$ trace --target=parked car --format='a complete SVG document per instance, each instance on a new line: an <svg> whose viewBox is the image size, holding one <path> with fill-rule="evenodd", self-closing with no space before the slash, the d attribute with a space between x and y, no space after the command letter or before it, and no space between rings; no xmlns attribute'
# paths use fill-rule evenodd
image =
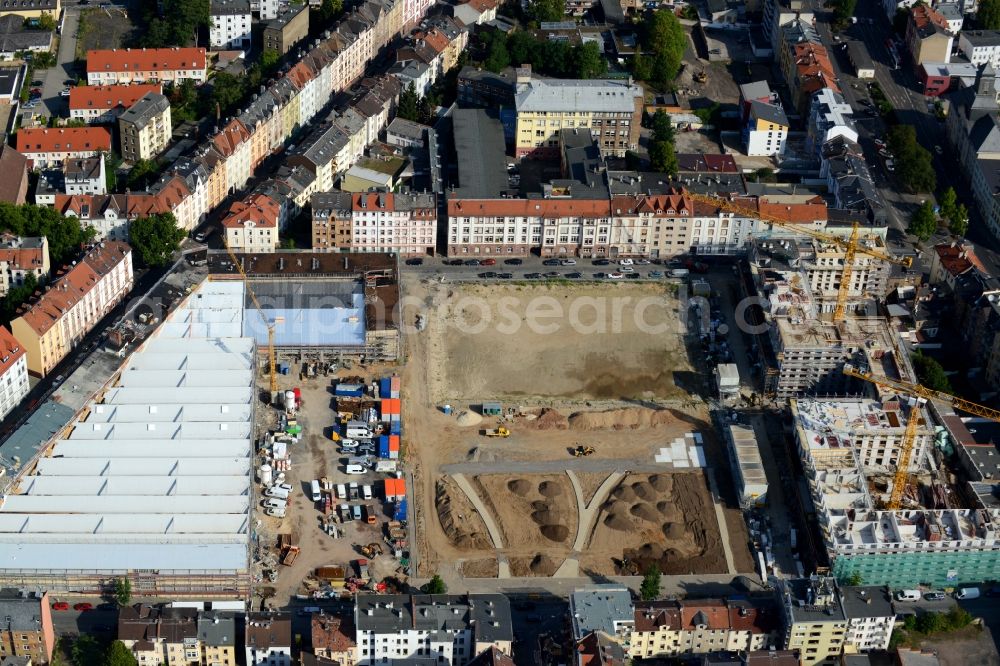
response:
<svg viewBox="0 0 1000 666"><path fill-rule="evenodd" d="M77 611L88 611L93 609L93 605L89 603L85 602L74 604L73 609Z"/></svg>
<svg viewBox="0 0 1000 666"><path fill-rule="evenodd" d="M620 272L612 272L607 275L608 279L617 280L624 279L625 275L624 273Z"/></svg>
<svg viewBox="0 0 1000 666"><path fill-rule="evenodd" d="M69 610L70 606L67 602L56 602L52 604L52 609L58 611L64 611Z"/></svg>
<svg viewBox="0 0 1000 666"><path fill-rule="evenodd" d="M60 91L60 96L67 97L70 95L70 88L64 88L64 89Z"/></svg>
<svg viewBox="0 0 1000 666"><path fill-rule="evenodd" d="M923 594L923 600L933 601L942 600L946 598L945 593L940 591L930 591Z"/></svg>
<svg viewBox="0 0 1000 666"><path fill-rule="evenodd" d="M512 279L514 274L505 272L497 274L497 278L503 280Z"/></svg>
<svg viewBox="0 0 1000 666"><path fill-rule="evenodd" d="M497 277L497 273L493 272L484 272L478 274L479 277L485 279L494 279Z"/></svg>
<svg viewBox="0 0 1000 666"><path fill-rule="evenodd" d="M578 272L570 272L572 273L567 273L564 277L568 279L580 279L582 276L582 274Z"/></svg>
<svg viewBox="0 0 1000 666"><path fill-rule="evenodd" d="M476 259L469 259L462 262L467 266L478 266L480 265L480 261Z"/></svg>
<svg viewBox="0 0 1000 666"><path fill-rule="evenodd" d="M459 259L454 259L446 261L446 264L452 266L460 266L464 264L463 260Z"/></svg>
<svg viewBox="0 0 1000 666"><path fill-rule="evenodd" d="M577 262L573 259L564 259L560 261L560 265L565 266L575 266Z"/></svg>
<svg viewBox="0 0 1000 666"><path fill-rule="evenodd" d="M628 272L630 273L626 273L626 278L631 279L640 279L641 275L637 273L633 272Z"/></svg>
<svg viewBox="0 0 1000 666"><path fill-rule="evenodd" d="M592 261L592 265L599 266L607 266L611 264L610 260L606 259L596 259Z"/></svg>
<svg viewBox="0 0 1000 666"><path fill-rule="evenodd" d="M532 272L534 273L529 273L524 276L527 279L538 279L542 277L542 273Z"/></svg>
<svg viewBox="0 0 1000 666"><path fill-rule="evenodd" d="M34 80L29 84L33 87L41 87L44 83L40 80Z"/></svg>
<svg viewBox="0 0 1000 666"><path fill-rule="evenodd" d="M480 265L483 266L495 266L496 264L496 260L492 258L487 258L480 260Z"/></svg>
<svg viewBox="0 0 1000 666"><path fill-rule="evenodd" d="M544 266L559 266L560 264L560 260L556 259L547 259L542 262Z"/></svg>
<svg viewBox="0 0 1000 666"><path fill-rule="evenodd" d="M424 264L423 258L417 257L413 257L415 258L410 258L405 261L405 265L418 266Z"/></svg>
<svg viewBox="0 0 1000 666"><path fill-rule="evenodd" d="M280 507L266 507L265 510L265 514L272 517L280 518L284 518L286 514L286 508Z"/></svg>
<svg viewBox="0 0 1000 666"><path fill-rule="evenodd" d="M651 278L657 279L662 277L663 279L664 275L661 271L657 271L653 270L655 271L650 271L649 276Z"/></svg>
<svg viewBox="0 0 1000 666"><path fill-rule="evenodd" d="M511 258L507 259L502 262L506 265L519 265L523 264L523 260L519 258Z"/></svg>
<svg viewBox="0 0 1000 666"><path fill-rule="evenodd" d="M623 258L618 261L620 266L632 266L634 262L633 261L632 259L628 258Z"/></svg>
<svg viewBox="0 0 1000 666"><path fill-rule="evenodd" d="M637 265L648 265L652 262L646 259L639 259L634 262Z"/></svg>
<svg viewBox="0 0 1000 666"><path fill-rule="evenodd" d="M544 277L549 278L557 278L561 276L560 272L554 271L551 271L544 273Z"/></svg>
<svg viewBox="0 0 1000 666"><path fill-rule="evenodd" d="M633 266L631 265L625 265L621 266L620 271L626 273L633 273L635 270Z"/></svg>

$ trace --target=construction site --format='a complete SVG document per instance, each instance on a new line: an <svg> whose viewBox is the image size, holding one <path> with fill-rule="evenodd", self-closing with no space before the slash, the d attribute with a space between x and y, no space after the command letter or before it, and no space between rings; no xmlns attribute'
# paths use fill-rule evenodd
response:
<svg viewBox="0 0 1000 666"><path fill-rule="evenodd" d="M699 371L699 333L688 331L674 284L620 284L613 290L593 284L460 286L417 280L403 284L408 303L423 304L403 313L404 323L417 319L416 332L408 334L408 361L404 373L406 457L413 462L418 576L442 573L460 577L564 577L638 574L654 562L666 573L753 573L747 531L731 489L723 449L711 426L705 397L711 389L711 374ZM533 324L531 312L546 308L545 328Z"/></svg>

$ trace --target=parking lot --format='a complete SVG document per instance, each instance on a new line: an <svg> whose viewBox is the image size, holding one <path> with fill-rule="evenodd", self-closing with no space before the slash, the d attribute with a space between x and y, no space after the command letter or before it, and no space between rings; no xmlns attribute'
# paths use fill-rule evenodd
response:
<svg viewBox="0 0 1000 666"><path fill-rule="evenodd" d="M266 515L269 500L276 506L282 503L266 496L266 488L260 484L257 564L260 568L261 596L269 597L267 604L280 607L295 599L330 599L338 597L344 585L344 578L332 577L334 569L342 568L345 578L358 578L357 559L367 559L371 580L381 581L388 576L400 575L400 560L394 557L385 537L394 505L384 501L385 481L392 476L367 467L362 473L347 474L348 460L362 451L341 449L330 437L337 417L338 400L334 395L334 385L346 377L361 376L367 384L391 371L387 369L343 370L325 376L321 370L315 378L299 378L299 364L286 375L279 375L279 388L283 391L298 389L302 402L286 423L286 431L301 428L299 440L287 446L287 453L272 445L269 454L274 484L283 483L291 487L283 515ZM386 553L369 558L361 550L369 544L375 544ZM278 410L264 406L273 427L280 425ZM334 567L323 573L331 576L329 580L319 580L314 575L319 567ZM352 400L357 409L375 402ZM281 548L282 543L298 549L293 557L288 557L289 547ZM319 486L319 501L314 501L314 480ZM268 451L262 451L259 463L267 460ZM340 408L344 411L347 401L340 399ZM291 565L280 564L282 558ZM288 470L281 471L287 461Z"/></svg>

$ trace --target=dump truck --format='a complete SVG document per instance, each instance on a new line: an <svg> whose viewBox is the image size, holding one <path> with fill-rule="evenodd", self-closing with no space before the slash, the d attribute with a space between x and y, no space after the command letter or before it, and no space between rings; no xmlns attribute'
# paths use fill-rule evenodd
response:
<svg viewBox="0 0 1000 666"><path fill-rule="evenodd" d="M582 457L589 456L595 453L594 447L588 446L577 446L572 453L576 457Z"/></svg>
<svg viewBox="0 0 1000 666"><path fill-rule="evenodd" d="M369 504L364 504L364 512L367 524L374 525L377 523L377 520L373 506Z"/></svg>
<svg viewBox="0 0 1000 666"><path fill-rule="evenodd" d="M495 437L506 438L510 436L511 432L506 428L502 426L494 429L488 429L484 431L485 436L490 437Z"/></svg>
<svg viewBox="0 0 1000 666"><path fill-rule="evenodd" d="M291 545L285 550L280 564L287 566L291 566L299 554L300 548L295 545Z"/></svg>

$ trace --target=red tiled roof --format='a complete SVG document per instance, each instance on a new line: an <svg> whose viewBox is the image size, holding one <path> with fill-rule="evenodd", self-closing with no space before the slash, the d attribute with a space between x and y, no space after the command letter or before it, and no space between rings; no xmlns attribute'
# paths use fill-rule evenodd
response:
<svg viewBox="0 0 1000 666"><path fill-rule="evenodd" d="M796 223L813 223L818 220L827 220L827 206L823 198L817 197L809 202L797 204L773 203L762 199L758 200L757 208L762 217L768 217L785 222Z"/></svg>
<svg viewBox="0 0 1000 666"><path fill-rule="evenodd" d="M30 156L32 154L58 152L108 151L111 149L111 134L108 129L101 127L84 127L80 128L22 128L16 133L17 145L17 150L23 154Z"/></svg>
<svg viewBox="0 0 1000 666"><path fill-rule="evenodd" d="M228 213L221 223L225 228L235 228L242 227L248 222L253 222L255 227L277 227L280 213L280 205L269 197L262 194L254 194L245 201L235 202L230 208Z"/></svg>
<svg viewBox="0 0 1000 666"><path fill-rule="evenodd" d="M935 246L934 250L943 268L952 276L956 277L965 273L974 267L986 274L987 272L972 248L960 245L943 243Z"/></svg>
<svg viewBox="0 0 1000 666"><path fill-rule="evenodd" d="M7 328L0 326L0 376L3 376L25 353L25 351Z"/></svg>
<svg viewBox="0 0 1000 666"><path fill-rule="evenodd" d="M18 247L16 248L0 248L0 262L4 262L16 269L41 269L43 262L43 252L41 247Z"/></svg>
<svg viewBox="0 0 1000 666"><path fill-rule="evenodd" d="M468 200L448 199L448 215L547 217L579 216L592 217L607 217L610 213L609 200L540 199L474 199Z"/></svg>
<svg viewBox="0 0 1000 666"><path fill-rule="evenodd" d="M797 77L800 82L800 89L810 93L826 88L839 92L839 87L836 82L836 77L827 50L820 44L813 42L808 42L794 45L794 55Z"/></svg>
<svg viewBox="0 0 1000 666"><path fill-rule="evenodd" d="M91 50L87 52L87 73L95 73L107 71L118 72L136 72L184 70L203 70L206 66L206 50L202 48L186 48L175 47L156 49L125 49Z"/></svg>
<svg viewBox="0 0 1000 666"><path fill-rule="evenodd" d="M945 31L949 31L949 25L947 20L944 16L934 9L927 5L919 4L912 7L910 16L915 28L921 37L925 37L935 33L939 29Z"/></svg>
<svg viewBox="0 0 1000 666"><path fill-rule="evenodd" d="M217 134L212 139L213 144L216 148L224 157L228 157L232 155L240 144L249 140L252 135L245 125L239 119L233 119Z"/></svg>
<svg viewBox="0 0 1000 666"><path fill-rule="evenodd" d="M70 110L81 110L96 109L107 110L119 107L126 109L130 107L144 95L149 92L162 93L162 87L158 84L136 84L134 85L91 86L78 86L70 88L69 103Z"/></svg>

